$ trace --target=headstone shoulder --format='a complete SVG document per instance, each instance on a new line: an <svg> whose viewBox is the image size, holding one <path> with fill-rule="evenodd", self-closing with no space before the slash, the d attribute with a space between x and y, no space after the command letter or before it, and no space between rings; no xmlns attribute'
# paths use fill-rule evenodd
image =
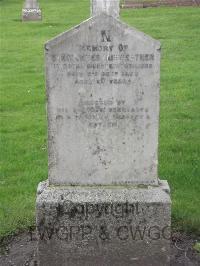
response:
<svg viewBox="0 0 200 266"><path fill-rule="evenodd" d="M102 23L102 27L108 23L113 25L113 27L118 28L118 29L123 31L125 37L127 35L132 35L139 42L147 42L149 46L150 45L154 46L157 50L160 50L161 46L161 45L160 41L159 41L131 26L108 14L104 12L101 13L84 21L78 25L62 33L51 39L45 43L45 50L48 50L47 51L60 43L66 39L70 38L71 37L75 34L79 34L80 31L84 31L84 28L88 27L88 25L91 29L93 27L97 24Z"/></svg>

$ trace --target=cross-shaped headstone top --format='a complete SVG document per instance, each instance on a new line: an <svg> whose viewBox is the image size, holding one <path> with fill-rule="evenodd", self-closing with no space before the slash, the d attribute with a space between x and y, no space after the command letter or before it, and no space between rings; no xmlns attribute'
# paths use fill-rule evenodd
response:
<svg viewBox="0 0 200 266"><path fill-rule="evenodd" d="M109 14L107 15L112 15L113 17L118 18L119 16L120 7L119 6L119 0L91 0L91 16L95 16L98 15L103 12Z"/></svg>

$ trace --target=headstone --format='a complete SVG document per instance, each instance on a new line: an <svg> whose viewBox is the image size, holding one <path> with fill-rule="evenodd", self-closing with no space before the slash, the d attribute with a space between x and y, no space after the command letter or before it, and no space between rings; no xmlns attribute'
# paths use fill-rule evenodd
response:
<svg viewBox="0 0 200 266"><path fill-rule="evenodd" d="M159 111L160 43L110 17L103 15L79 26L79 30L75 29L62 35L46 44L47 71L47 84L49 127L49 184L60 185L79 184L88 185L97 184L101 185L118 184L149 184L158 185L157 170L158 127Z"/></svg>
<svg viewBox="0 0 200 266"><path fill-rule="evenodd" d="M103 12L113 16L117 18L119 17L119 13L120 9L119 0L90 0L91 2L91 9L90 7L91 12L91 16L95 16L101 14Z"/></svg>
<svg viewBox="0 0 200 266"><path fill-rule="evenodd" d="M126 25L107 13L102 13L89 19L81 24L49 41L45 46L46 54L46 71L48 123L49 166L48 181L40 184L38 190L36 209L36 222L38 234L38 262L40 266L67 265L169 265L170 243L170 229L171 203L167 181L159 181L157 174L157 160L159 113L160 48L160 43L141 32Z"/></svg>
<svg viewBox="0 0 200 266"><path fill-rule="evenodd" d="M41 9L40 11L39 5L37 1L38 0L25 0L25 2L24 6L22 10L22 21L34 21L41 20L42 18Z"/></svg>

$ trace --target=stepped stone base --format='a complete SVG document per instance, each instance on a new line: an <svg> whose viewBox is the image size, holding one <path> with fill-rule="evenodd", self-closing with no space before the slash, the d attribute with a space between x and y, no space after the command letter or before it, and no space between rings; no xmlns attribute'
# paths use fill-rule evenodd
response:
<svg viewBox="0 0 200 266"><path fill-rule="evenodd" d="M171 204L168 185L166 181L160 181L159 187L125 187L121 186L91 187L50 187L47 182L39 183L36 206L36 221L38 237L38 249L37 253L39 266L72 266L70 265L91 266L96 265L101 266L132 265L161 266L169 265L170 246Z"/></svg>
<svg viewBox="0 0 200 266"><path fill-rule="evenodd" d="M35 21L42 20L42 14L40 9L34 8L36 9L30 8L31 9L27 8L23 8L25 9L22 9L22 21Z"/></svg>

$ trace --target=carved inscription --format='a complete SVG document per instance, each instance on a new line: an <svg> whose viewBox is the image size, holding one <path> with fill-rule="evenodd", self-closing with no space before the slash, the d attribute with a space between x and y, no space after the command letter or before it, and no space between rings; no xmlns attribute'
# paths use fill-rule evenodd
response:
<svg viewBox="0 0 200 266"><path fill-rule="evenodd" d="M79 48L80 54L76 55L68 53L63 53L60 55L52 55L52 59L54 68L65 73L69 78L74 78L74 84L103 85L110 85L115 84L130 85L134 83L134 79L138 76L138 69L150 69L153 67L154 55L152 54L132 54L128 53L128 45L124 44L119 44L117 48L113 45L80 45ZM104 56L104 62L101 61Z"/></svg>
<svg viewBox="0 0 200 266"><path fill-rule="evenodd" d="M56 212L58 223L45 225L40 228L39 235L41 240L47 240L53 237L57 238L63 241L69 242L74 241L74 242L79 241L97 239L104 241L148 241L146 240L155 241L162 239L170 239L170 232L171 234L170 226L166 225L162 227L155 224L146 224L143 218L144 214L144 210L138 203L134 204L128 203L117 203L109 204L111 203L97 204L86 203L80 204L72 204L72 202L68 202L65 207L61 204L56 208ZM114 225L110 227L109 221Z"/></svg>
<svg viewBox="0 0 200 266"><path fill-rule="evenodd" d="M132 106L132 107L127 106L125 100L115 100L111 99L105 100L101 99L95 100L80 100L78 108L73 108L73 114L75 118L87 124L89 128L108 127L118 127L120 121L131 120L137 125L137 121L141 119L145 116L146 119L150 119L147 108L145 109L142 107L140 108ZM69 119L71 118L68 108L57 107L57 113L64 115Z"/></svg>
<svg viewBox="0 0 200 266"><path fill-rule="evenodd" d="M50 164L49 178L52 184L140 184L157 184L157 145L159 109L160 44L156 41L135 29L131 29L126 25L105 14L101 14L92 18L69 31L65 32L46 44L46 67L48 107Z"/></svg>
<svg viewBox="0 0 200 266"><path fill-rule="evenodd" d="M110 31L106 30L101 30L100 44L77 44L78 53L68 53L54 54L50 57L53 63L53 67L56 72L61 72L77 86L85 85L98 87L105 86L109 89L110 86L132 86L138 77L138 70L142 70L147 71L153 68L154 60L154 54L150 53L135 53L130 49L128 44L122 43L113 44ZM70 119L72 115L90 128L96 128L100 127L107 128L118 127L121 121L128 120L133 121L136 125L138 120L145 118L149 119L148 109L141 107L135 107L135 104L143 100L144 91L140 87L140 91L136 89L135 102L133 102L131 106L127 104L126 100L121 98L117 99L111 98L101 98L93 100L91 94L91 100L80 99L78 106L69 111L67 107L61 107L57 108L57 115L66 115L66 119Z"/></svg>

